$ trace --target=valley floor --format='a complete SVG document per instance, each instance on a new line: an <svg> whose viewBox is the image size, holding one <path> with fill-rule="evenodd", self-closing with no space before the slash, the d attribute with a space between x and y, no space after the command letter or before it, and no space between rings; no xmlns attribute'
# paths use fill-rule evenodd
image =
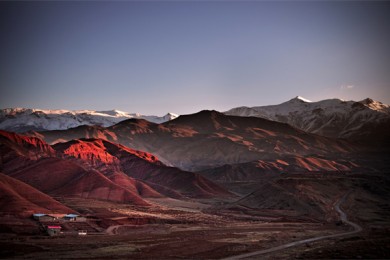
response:
<svg viewBox="0 0 390 260"><path fill-rule="evenodd" d="M17 259L150 259L218 259L269 248L293 241L337 233L341 230L335 227L298 223L259 224L241 223L223 226L197 225L180 225L158 224L146 225L142 227L124 226L118 235L95 235L68 237L23 236L13 237L2 236L0 240L0 246L2 253L2 258ZM251 257L253 259L333 258L389 258L390 240L386 233L372 232L339 239L331 239L310 243L263 255Z"/></svg>
<svg viewBox="0 0 390 260"><path fill-rule="evenodd" d="M382 191L376 182L384 182L388 178L380 178L373 175L348 175L290 174L283 177L278 185L297 183L299 187L312 187L311 198L322 203L325 215L321 217L317 215L298 214L284 205L280 208L254 208L262 197L256 197L255 203L247 199L259 194L255 192L247 195L241 193L240 197L225 199L191 199L179 200L171 198L157 198L148 200L151 206L142 207L129 204L98 200L69 197L53 197L58 201L81 214L87 220L81 227L90 229L87 236L78 236L76 231L78 226L72 223L63 223L63 235L50 237L45 234L42 224L27 216L0 215L0 258L5 259L221 259L225 258L242 259L275 259L390 259L390 230L389 207L382 197L386 198L387 183ZM295 246L262 254L256 254L265 250L285 245L297 241ZM272 191L265 202L275 198L280 193ZM298 242L306 239L325 237L317 241ZM288 201L289 195L281 198L283 202ZM369 195L361 187L372 191ZM248 183L249 187L260 185ZM237 195L242 191L236 188Z"/></svg>
<svg viewBox="0 0 390 260"><path fill-rule="evenodd" d="M2 237L0 244L3 253L3 257L33 259L56 259L60 258L73 259L105 259L120 258L143 259L216 259L247 252L275 246L288 241L293 241L320 235L331 234L340 230L318 225L307 225L300 223L257 224L243 223L228 225L182 225L156 224L146 225L142 227L138 227L127 225L121 227L117 235L95 235L67 237L44 237L40 236Z"/></svg>
<svg viewBox="0 0 390 260"><path fill-rule="evenodd" d="M5 232L0 239L1 258L10 259L218 259L235 256L279 246L288 243L305 239L344 233L353 230L350 226L337 223L324 223L294 218L275 221L261 221L247 220L250 216L232 214L230 218L223 214L205 213L207 208L216 201L179 201L172 199L153 199L154 207L146 209L137 208L124 204L119 204L103 201L62 198L64 203L75 208L81 208L95 218L89 218L90 225L100 227L102 232L98 232L85 236L65 236L49 237L41 234L33 235L17 235ZM371 229L344 237L327 239L299 245L259 256L253 256L249 259L338 258L390 258L390 239L385 231L381 229ZM19 223L20 231L24 225L26 232L34 230L35 221L19 219L15 224L15 228Z"/></svg>

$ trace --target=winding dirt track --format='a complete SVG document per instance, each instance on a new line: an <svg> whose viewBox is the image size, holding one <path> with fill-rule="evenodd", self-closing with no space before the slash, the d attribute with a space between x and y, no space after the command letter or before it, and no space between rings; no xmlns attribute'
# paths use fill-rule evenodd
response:
<svg viewBox="0 0 390 260"><path fill-rule="evenodd" d="M297 241L271 248L243 254L222 259L225 260L234 260L241 259L249 257L258 256L269 253L277 251L296 246L311 242L332 238L336 238L341 237L352 235L362 231L362 227L357 224L352 222L348 220L346 213L341 210L340 206L346 199L351 192L351 191L347 192L335 205L335 209L340 215L340 220L344 223L349 225L353 227L353 231L349 231L347 232L330 235L316 237Z"/></svg>
<svg viewBox="0 0 390 260"><path fill-rule="evenodd" d="M105 232L110 235L114 235L117 234L117 229L121 226L123 225L114 225L109 227L108 227Z"/></svg>

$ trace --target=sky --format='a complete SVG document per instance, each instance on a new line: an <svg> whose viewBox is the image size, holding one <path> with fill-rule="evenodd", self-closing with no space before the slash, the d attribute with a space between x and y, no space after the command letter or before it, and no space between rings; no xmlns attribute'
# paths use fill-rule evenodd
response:
<svg viewBox="0 0 390 260"><path fill-rule="evenodd" d="M300 95L312 101L333 98L357 101L369 97L390 105L390 2L376 1L182 1L40 1L0 1L0 108L19 107L49 109L80 109L103 110L113 109L150 115L163 115L169 112L180 114L194 113L204 109L223 111L239 106L254 106L278 104Z"/></svg>

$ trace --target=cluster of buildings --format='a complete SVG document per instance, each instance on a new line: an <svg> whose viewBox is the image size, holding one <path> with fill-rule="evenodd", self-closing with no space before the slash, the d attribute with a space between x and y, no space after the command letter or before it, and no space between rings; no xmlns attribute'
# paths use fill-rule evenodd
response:
<svg viewBox="0 0 390 260"><path fill-rule="evenodd" d="M51 214L35 213L37 214L33 214L33 219L39 221L49 235L52 236L58 235L63 233L62 230L64 225L71 222L86 222L86 218L82 216L75 214ZM80 235L86 235L88 231L84 230L77 230L74 232L77 232L79 236Z"/></svg>

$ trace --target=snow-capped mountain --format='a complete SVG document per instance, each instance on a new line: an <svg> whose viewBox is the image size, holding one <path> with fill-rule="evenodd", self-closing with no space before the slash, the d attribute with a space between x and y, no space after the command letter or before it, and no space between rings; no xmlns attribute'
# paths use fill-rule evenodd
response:
<svg viewBox="0 0 390 260"><path fill-rule="evenodd" d="M113 125L127 119L133 118L144 119L156 123L163 123L179 116L175 114L169 113L162 117L156 116L147 116L136 113L129 113L117 110L102 111L86 110L47 110L37 109L15 108L0 109L0 129L17 132L23 132L33 130L62 130L75 127L82 125L96 125L106 127Z"/></svg>
<svg viewBox="0 0 390 260"><path fill-rule="evenodd" d="M359 138L378 131L377 127L390 126L390 106L368 98L358 102L352 101L346 101L339 99L329 99L316 102L312 102L299 96L278 105L247 107L237 107L225 112L228 115L260 117L289 124L304 131L330 137L343 138Z"/></svg>

